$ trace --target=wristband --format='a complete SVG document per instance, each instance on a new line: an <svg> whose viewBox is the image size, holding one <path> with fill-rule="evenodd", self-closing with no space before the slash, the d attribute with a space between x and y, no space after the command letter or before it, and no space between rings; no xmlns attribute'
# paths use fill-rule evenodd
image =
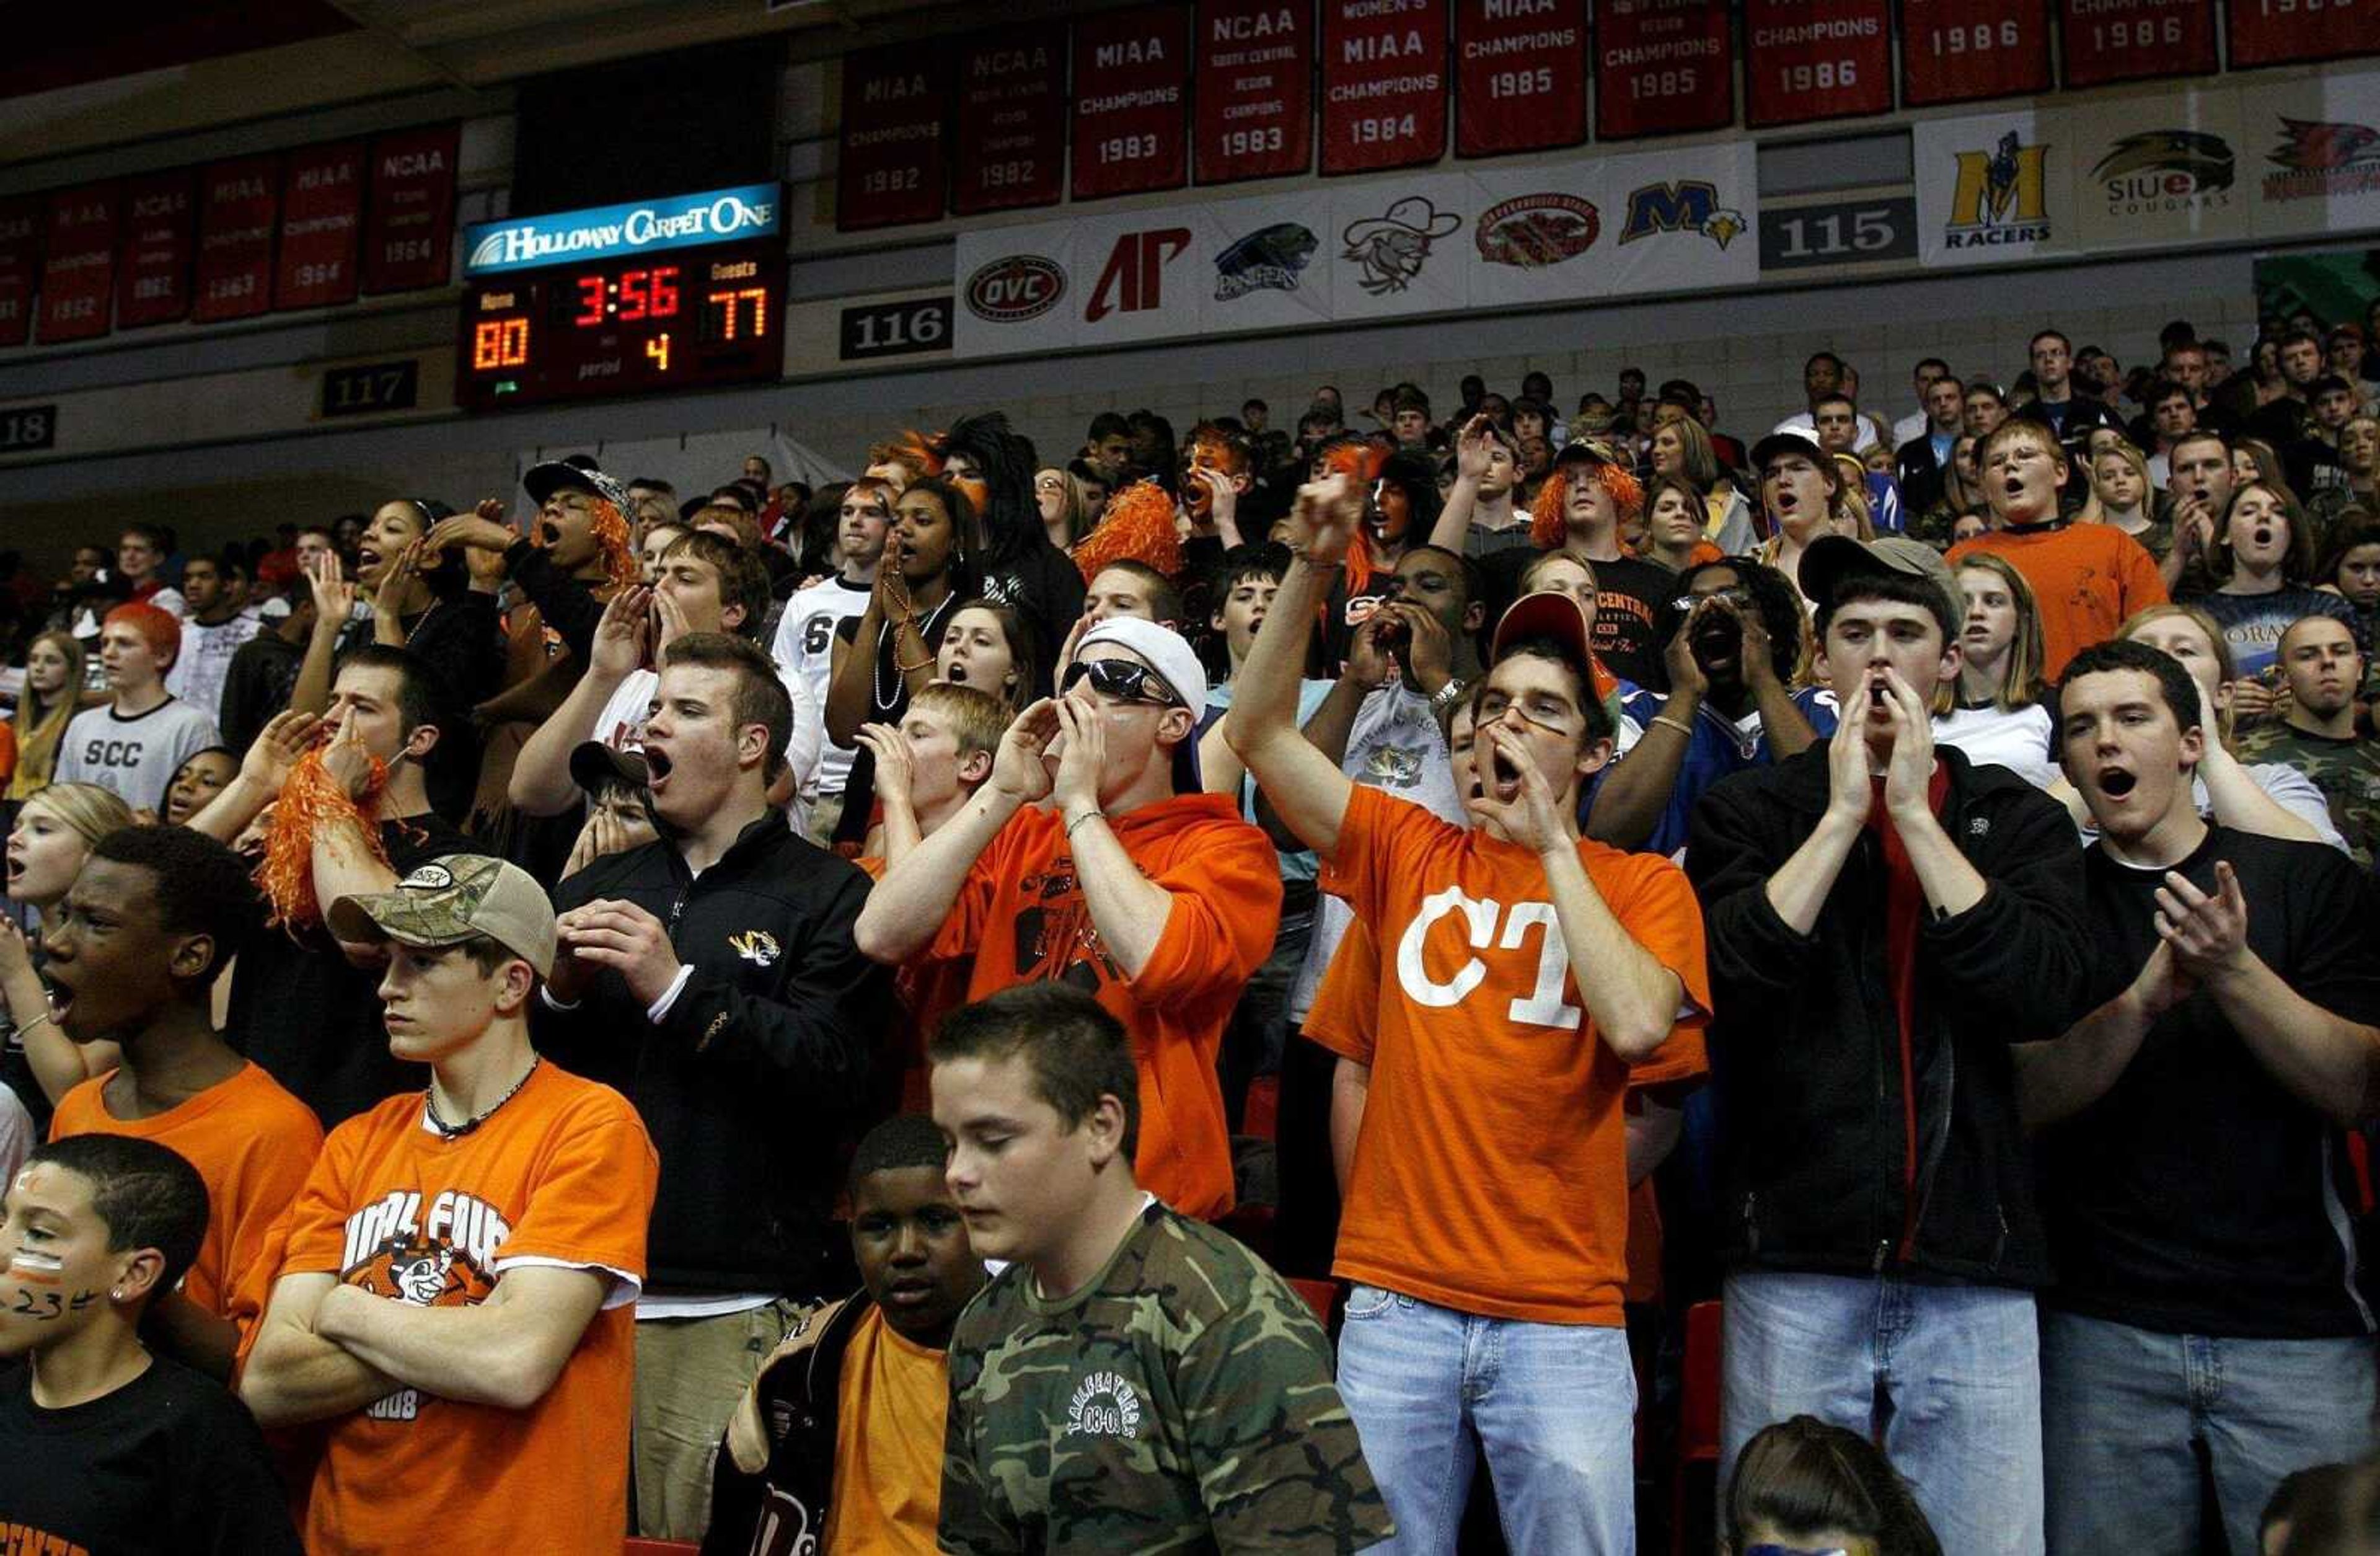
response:
<svg viewBox="0 0 2380 1556"><path fill-rule="evenodd" d="M1429 699L1429 705L1433 713L1443 713L1459 700L1468 689L1467 682L1459 677L1451 677L1444 686Z"/></svg>
<svg viewBox="0 0 2380 1556"><path fill-rule="evenodd" d="M1085 812L1067 823L1064 829L1064 835L1070 843L1077 828L1088 821L1095 820L1105 820L1104 812L1095 808Z"/></svg>
<svg viewBox="0 0 2380 1556"><path fill-rule="evenodd" d="M1691 740L1694 732L1691 725L1665 712L1655 716L1650 722L1651 725L1665 726L1674 730Z"/></svg>

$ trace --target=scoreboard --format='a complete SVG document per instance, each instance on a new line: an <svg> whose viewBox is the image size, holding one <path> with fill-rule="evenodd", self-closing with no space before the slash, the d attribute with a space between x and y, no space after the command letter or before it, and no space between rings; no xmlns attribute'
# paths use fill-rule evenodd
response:
<svg viewBox="0 0 2380 1556"><path fill-rule="evenodd" d="M466 233L465 296L457 356L457 403L473 411L581 399L667 392L683 387L774 380L782 375L784 254L780 195L775 186L755 186L595 210L486 224Z"/></svg>

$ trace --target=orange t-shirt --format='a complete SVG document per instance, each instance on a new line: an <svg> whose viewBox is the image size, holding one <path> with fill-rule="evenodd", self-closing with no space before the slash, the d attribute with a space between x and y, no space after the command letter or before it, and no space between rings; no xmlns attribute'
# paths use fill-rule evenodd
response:
<svg viewBox="0 0 2380 1556"><path fill-rule="evenodd" d="M884 1320L881 1310L873 1307L855 1328L841 1363L830 1509L822 1551L896 1556L935 1556L949 1387L946 1352L923 1347L900 1336Z"/></svg>
<svg viewBox="0 0 2380 1556"><path fill-rule="evenodd" d="M1190 794L1144 807L1108 823L1143 875L1172 895L1172 906L1159 943L1136 978L1125 979L1091 921L1061 819L1053 812L1027 808L1011 819L974 864L929 955L936 959L974 957L965 997L975 1001L1020 983L1056 979L1087 990L1129 1032L1140 1081L1141 1121L1135 1172L1138 1184L1184 1215L1213 1221L1232 1209L1233 1185L1228 1130L1216 1064L1222 1031L1247 981L1269 954L1278 928L1281 892L1278 855L1261 830L1241 818L1234 796Z"/></svg>
<svg viewBox="0 0 2380 1556"><path fill-rule="evenodd" d="M1305 1036L1354 1061L1369 1065L1377 1050L1379 978L1378 944L1361 920L1352 923L1328 966L1303 1029ZM1657 1302L1661 1285L1662 1229L1654 1178L1648 1176L1629 1190L1624 1294L1627 1304ZM1630 1096L1661 1086L1699 1079L1708 1070L1704 1031L1699 1024L1677 1026L1653 1053L1628 1070L1627 1088Z"/></svg>
<svg viewBox="0 0 2380 1556"><path fill-rule="evenodd" d="M407 1387L333 1423L308 1507L306 1543L310 1551L414 1552L442 1529L468 1532L469 1545L491 1550L577 1552L617 1550L625 1527L634 1359L631 1307L643 1281L647 1232L657 1186L658 1158L633 1107L611 1089L541 1062L522 1089L472 1133L448 1141L426 1126L419 1093L396 1096L333 1130L293 1217L282 1274L331 1273L378 1296L433 1307L467 1307L485 1300L508 1269L528 1263L609 1272L613 1287L549 1392L525 1411L452 1401Z"/></svg>
<svg viewBox="0 0 2380 1556"><path fill-rule="evenodd" d="M1965 555L1983 551L2002 556L2024 577L2035 597L2044 639L2044 678L2054 683L2081 649L2112 638L2122 623L2140 610L2168 602L2168 593L2155 560L2138 541L2109 524L2069 523L2061 527L2031 526L1990 531L1951 548L1946 558L1954 570Z"/></svg>
<svg viewBox="0 0 2380 1556"><path fill-rule="evenodd" d="M59 1101L51 1124L50 1139L97 1133L142 1138L172 1149L190 1162L207 1186L211 1210L204 1236L182 1291L195 1306L220 1319L235 1318L234 1290L264 1259L269 1233L296 1201L322 1147L323 1135L313 1113L258 1065L246 1062L236 1075L161 1114L140 1120L118 1119L107 1110L103 1090L115 1071L74 1086Z"/></svg>
<svg viewBox="0 0 2380 1556"><path fill-rule="evenodd" d="M1368 1100L1341 1220L1334 1273L1463 1312L1536 1322L1621 1324L1629 1210L1622 1100L1626 1088L1696 1075L1703 1067L1699 1032L1709 1008L1701 911L1682 872L1669 860L1581 840L1577 851L1591 881L1630 937L1682 979L1685 1003L1670 1040L1633 1071L1599 1040L1584 1009L1539 862L1525 847L1441 821L1419 806L1358 785L1341 822L1338 851L1320 874L1321 888L1345 899L1381 948L1370 990L1341 989L1340 999L1376 1003L1378 1043L1368 1049L1342 1036L1343 1017L1308 1018L1307 1035L1372 1066Z"/></svg>

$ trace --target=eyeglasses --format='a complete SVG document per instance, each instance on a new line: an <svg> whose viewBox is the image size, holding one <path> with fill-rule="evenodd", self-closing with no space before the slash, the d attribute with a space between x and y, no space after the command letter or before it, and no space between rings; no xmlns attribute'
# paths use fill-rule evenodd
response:
<svg viewBox="0 0 2380 1556"><path fill-rule="evenodd" d="M1145 665L1121 659L1077 660L1068 666L1060 680L1059 691L1067 692L1087 676L1094 691L1113 700L1161 707L1175 707L1180 701L1155 671Z"/></svg>
<svg viewBox="0 0 2380 1556"><path fill-rule="evenodd" d="M1740 585L1709 591L1706 594L1687 594L1677 597L1670 602L1672 609L1682 614L1690 613L1703 599L1721 599L1742 607L1750 607L1754 601L1749 590Z"/></svg>

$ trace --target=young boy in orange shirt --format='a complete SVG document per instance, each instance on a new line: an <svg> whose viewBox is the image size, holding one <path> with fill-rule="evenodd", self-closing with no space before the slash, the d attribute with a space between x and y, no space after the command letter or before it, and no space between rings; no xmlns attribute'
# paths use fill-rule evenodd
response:
<svg viewBox="0 0 2380 1556"><path fill-rule="evenodd" d="M181 1360L220 1380L227 1376L238 1339L232 1289L263 1256L268 1231L296 1198L322 1145L322 1128L306 1107L215 1033L210 1022L210 991L222 966L249 931L258 910L246 863L225 845L185 827L153 825L125 828L100 840L45 930L46 974L57 991L59 1026L91 1061L115 1062L62 1096L52 1122L51 1138L103 1133L148 1139L175 1150L200 1173L212 1207L203 1239L182 1288L160 1295L156 1320Z"/></svg>
<svg viewBox="0 0 2380 1556"><path fill-rule="evenodd" d="M432 1526L464 1529L485 1550L585 1551L616 1549L625 1525L633 1358L630 1307L640 1286L659 1162L636 1111L616 1092L544 1064L530 1047L523 1011L555 958L554 914L541 888L516 866L466 854L422 865L391 892L339 899L327 920L342 942L390 945L381 992L392 1050L431 1067L428 1093L394 1098L334 1130L289 1221L285 1256L239 1390L266 1427L322 1419L332 1424L307 1511L307 1548L323 1556L416 1550Z"/></svg>
<svg viewBox="0 0 2380 1556"><path fill-rule="evenodd" d="M1623 1102L1631 1070L1708 1009L1700 914L1683 875L1668 861L1578 838L1577 788L1609 759L1612 725L1593 685L1586 618L1570 595L1525 597L1499 625L1490 671L1472 695L1474 762L1465 829L1352 781L1302 737L1292 719L1307 622L1361 506L1343 477L1303 488L1292 521L1293 560L1243 673L1226 733L1283 821L1322 857L1321 888L1345 899L1379 944L1378 1026L1333 1271L1355 1282L1340 1346L1340 1386L1396 1523L1399 1550L1451 1550L1476 1435L1488 1456L1509 1542L1516 1549L1633 1550L1631 1446L1635 1395L1622 1323L1628 1191Z"/></svg>
<svg viewBox="0 0 2380 1556"><path fill-rule="evenodd" d="M1110 616L1085 632L1061 678L1061 696L1027 707L1004 735L990 777L959 812L886 872L856 921L859 950L880 963L973 958L967 995L976 1001L1017 984L1055 979L1091 992L1132 1034L1145 1112L1135 1166L1140 1182L1180 1213L1211 1221L1232 1209L1234 1181L1217 1063L1222 1030L1247 980L1271 951L1282 893L1277 856L1262 831L1241 818L1234 796L1201 793L1194 732L1208 690L1203 667L1180 634L1137 616Z"/></svg>

